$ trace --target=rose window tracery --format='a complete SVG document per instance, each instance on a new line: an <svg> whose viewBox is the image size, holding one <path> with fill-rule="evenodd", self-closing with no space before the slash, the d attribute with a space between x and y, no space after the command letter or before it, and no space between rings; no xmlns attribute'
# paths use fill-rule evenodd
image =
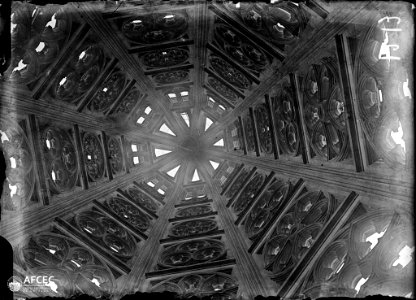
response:
<svg viewBox="0 0 416 300"><path fill-rule="evenodd" d="M309 70L304 80L303 89L304 87L304 117L308 132L310 145L316 155L329 160L343 160L349 155L348 136L344 111L344 100L338 82L336 68L332 59L325 59L318 65L312 65Z"/></svg>
<svg viewBox="0 0 416 300"><path fill-rule="evenodd" d="M85 133L82 140L83 149L84 155L84 159L88 176L91 181L96 181L103 177L104 173L104 156L101 143L97 135L90 133Z"/></svg>
<svg viewBox="0 0 416 300"><path fill-rule="evenodd" d="M272 101L273 111L276 121L276 126L279 145L279 149L284 153L292 155L297 155L299 148L300 137L299 136L299 130L297 124L297 118L295 114L294 105L294 99L289 84L286 80L282 85L277 87L272 93L271 97Z"/></svg>
<svg viewBox="0 0 416 300"><path fill-rule="evenodd" d="M286 277L297 263L312 246L321 232L324 225L336 209L336 200L331 195L329 199L321 192L306 192L298 198L285 215L282 216L273 233L268 239L265 245L264 255L265 269L271 272L271 278L277 282L283 282Z"/></svg>
<svg viewBox="0 0 416 300"><path fill-rule="evenodd" d="M207 233L211 232L217 229L218 227L216 221L212 219L201 219L197 220L193 220L189 221L181 222L173 226L170 231L170 235L174 237L184 237L192 235Z"/></svg>
<svg viewBox="0 0 416 300"><path fill-rule="evenodd" d="M36 81L57 57L60 50L71 34L72 20L71 16L64 7L53 5L43 7L25 3L14 2L12 6L11 25L11 41L12 59L11 64L7 72L10 77L10 79L18 83L30 83Z"/></svg>
<svg viewBox="0 0 416 300"><path fill-rule="evenodd" d="M146 208L150 211L154 213L156 213L159 207L158 206L152 199L138 189L134 187L130 187L127 191L131 198L136 202Z"/></svg>
<svg viewBox="0 0 416 300"><path fill-rule="evenodd" d="M205 214L212 212L212 207L208 205L200 205L198 206L194 206L186 208L180 209L177 211L176 216L177 217L188 217L200 215Z"/></svg>
<svg viewBox="0 0 416 300"><path fill-rule="evenodd" d="M105 80L103 84L99 87L97 93L93 97L89 106L93 110L100 112L107 110L110 106L118 97L122 91L126 82L126 76L121 72L113 72L110 77Z"/></svg>
<svg viewBox="0 0 416 300"><path fill-rule="evenodd" d="M76 215L75 220L77 227L89 237L97 242L110 253L122 258L131 258L135 249L135 244L134 240L130 234L113 220L97 212L91 211L87 211Z"/></svg>
<svg viewBox="0 0 416 300"><path fill-rule="evenodd" d="M174 245L167 248L163 251L159 259L158 265L162 268L171 268L179 266L191 265L201 263L213 261L226 257L226 251L224 245L220 240L208 239L206 240L197 240Z"/></svg>
<svg viewBox="0 0 416 300"><path fill-rule="evenodd" d="M181 37L186 33L188 26L187 15L176 12L174 13L154 13L147 15L132 18L126 21L122 25L122 31L125 37L127 37L132 43L147 44L153 44L175 40Z"/></svg>
<svg viewBox="0 0 416 300"><path fill-rule="evenodd" d="M168 279L157 284L152 288L151 292L162 292L168 290L176 293L180 296L187 298L189 298L193 296L200 297L208 296L213 299L235 299L238 287L237 282L233 277L227 274L217 272L215 273L210 273L192 274L184 276Z"/></svg>
<svg viewBox="0 0 416 300"><path fill-rule="evenodd" d="M147 67L152 68L157 68L170 67L175 65L179 65L185 63L189 59L189 55L188 51L182 48L169 48L171 49L166 49L149 52L143 55L141 59L143 64Z"/></svg>
<svg viewBox="0 0 416 300"><path fill-rule="evenodd" d="M233 211L237 214L241 213L250 203L254 198L257 194L261 187L265 179L265 176L261 174L256 174L250 181L244 189L237 200L235 202L233 206Z"/></svg>
<svg viewBox="0 0 416 300"><path fill-rule="evenodd" d="M110 165L111 171L113 174L117 174L121 172L123 169L123 160L121 147L120 143L117 138L111 136L108 140L108 150Z"/></svg>
<svg viewBox="0 0 416 300"><path fill-rule="evenodd" d="M289 190L290 185L279 180L271 184L251 211L246 220L245 225L245 230L249 238L253 240L263 229L267 223L273 216L276 211L276 209L280 207L280 203L288 196Z"/></svg>
<svg viewBox="0 0 416 300"><path fill-rule="evenodd" d="M132 225L136 229L142 232L145 232L149 228L150 222L147 216L138 209L123 199L119 197L112 197L107 203L109 208L110 208L119 216L128 223Z"/></svg>
<svg viewBox="0 0 416 300"><path fill-rule="evenodd" d="M53 127L46 127L43 131L41 139L43 152L45 153L45 159L49 180L53 186L54 191L59 192L69 191L74 188L75 185L78 178L78 172L77 161L74 144L69 134L64 130Z"/></svg>
<svg viewBox="0 0 416 300"><path fill-rule="evenodd" d="M2 207L6 210L18 210L29 204L33 194L35 186L34 171L32 162L33 158L26 135L20 125L10 119L1 118L0 121L1 148L4 155L6 166L6 179L3 184L2 201Z"/></svg>
<svg viewBox="0 0 416 300"><path fill-rule="evenodd" d="M99 45L92 43L88 43L76 51L63 71L59 73L53 86L52 95L55 98L66 102L75 103L88 91L97 79L103 70L105 62L104 52Z"/></svg>

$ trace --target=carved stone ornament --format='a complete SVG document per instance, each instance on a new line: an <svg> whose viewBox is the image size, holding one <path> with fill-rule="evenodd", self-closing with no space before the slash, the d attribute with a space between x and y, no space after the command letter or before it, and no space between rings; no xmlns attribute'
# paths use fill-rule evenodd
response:
<svg viewBox="0 0 416 300"><path fill-rule="evenodd" d="M145 232L149 228L150 222L147 216L138 209L123 199L119 197L112 197L107 203L108 207L112 209L117 215L130 224L136 229L141 232Z"/></svg>
<svg viewBox="0 0 416 300"><path fill-rule="evenodd" d="M247 176L249 172L247 169L243 169L239 175L238 176L234 183L225 194L226 197L229 198L233 197L242 187L244 183L244 181ZM231 176L228 178L232 178Z"/></svg>
<svg viewBox="0 0 416 300"><path fill-rule="evenodd" d="M6 165L6 179L3 184L3 191L1 196L2 206L5 210L18 211L29 204L35 189L35 184L33 162L33 156L30 150L27 138L22 128L14 121L4 118L0 118L1 147L3 152Z"/></svg>
<svg viewBox="0 0 416 300"><path fill-rule="evenodd" d="M238 100L239 96L233 91L222 83L216 79L210 76L208 76L208 84L216 91L222 96L224 97L232 103L236 103Z"/></svg>
<svg viewBox="0 0 416 300"><path fill-rule="evenodd" d="M42 147L44 154L46 167L48 175L49 181L52 186L53 191L59 193L72 190L74 187L78 178L78 172L77 159L74 144L69 134L64 130L53 126L49 126L44 129L41 137Z"/></svg>
<svg viewBox="0 0 416 300"><path fill-rule="evenodd" d="M235 202L233 206L233 209L234 213L238 214L242 212L250 203L253 200L257 193L260 189L265 179L265 176L261 174L255 174L254 176L246 186L242 192L239 197Z"/></svg>
<svg viewBox="0 0 416 300"><path fill-rule="evenodd" d="M137 101L138 102L142 95L141 95L140 91L135 88L134 88L122 99L117 108L117 113L129 114L133 109L136 105Z"/></svg>
<svg viewBox="0 0 416 300"><path fill-rule="evenodd" d="M204 273L200 274L192 274L174 278L163 281L157 284L152 288L151 292L158 292L171 291L185 298L189 298L193 296L200 297L210 297L213 299L235 299L238 287L237 282L232 276L222 273Z"/></svg>
<svg viewBox="0 0 416 300"><path fill-rule="evenodd" d="M178 210L175 216L178 217L187 217L196 216L209 213L213 211L211 206L209 205L199 205L197 206L193 206L185 208L179 209Z"/></svg>
<svg viewBox="0 0 416 300"><path fill-rule="evenodd" d="M113 72L104 82L98 89L96 93L93 97L90 104L90 109L100 112L107 110L110 106L118 97L122 91L124 87L126 80L125 75L121 72Z"/></svg>
<svg viewBox="0 0 416 300"><path fill-rule="evenodd" d="M71 14L67 12L66 8L57 5L43 6L37 6L24 2L14 2L12 6L11 25L11 39L12 61L7 73L10 79L18 83L29 83L38 79L57 57L60 50L69 37L71 31L72 23Z"/></svg>
<svg viewBox="0 0 416 300"><path fill-rule="evenodd" d="M90 181L96 181L103 177L104 173L104 155L102 150L102 146L98 136L94 134L90 133L85 133L82 140L83 149L84 157L84 161L86 166L86 170Z"/></svg>
<svg viewBox="0 0 416 300"><path fill-rule="evenodd" d="M162 68L174 66L182 64L186 62L189 58L189 51L182 48L171 48L169 49L162 49L150 52L144 54L141 59L143 64L147 67L152 68Z"/></svg>
<svg viewBox="0 0 416 300"><path fill-rule="evenodd" d="M303 99L304 111L304 117L308 130L310 145L315 154L327 160L343 160L349 156L349 148L348 135L344 111L344 100L339 86L337 72L333 59L324 59L320 65L311 65L304 80L303 85L304 95Z"/></svg>
<svg viewBox="0 0 416 300"><path fill-rule="evenodd" d="M188 80L189 78L189 71L187 70L180 70L178 71L171 71L160 73L156 75L153 77L156 83L159 84L169 84L176 83Z"/></svg>
<svg viewBox="0 0 416 300"><path fill-rule="evenodd" d="M123 159L120 141L116 138L111 136L108 140L108 150L110 165L111 171L114 175L120 173L123 169Z"/></svg>
<svg viewBox="0 0 416 300"><path fill-rule="evenodd" d="M137 188L133 186L129 188L128 188L127 192L130 197L136 202L150 211L154 213L156 213L159 207L158 206L151 198Z"/></svg>
<svg viewBox="0 0 416 300"><path fill-rule="evenodd" d="M58 100L61 100L66 102L75 103L90 89L98 78L104 67L104 53L100 46L95 44L88 44L85 45L75 52L66 68L61 72L57 76L52 89L52 96Z"/></svg>
<svg viewBox="0 0 416 300"><path fill-rule="evenodd" d="M265 269L269 271L273 280L281 284L297 263L305 254L310 248L320 233L324 225L336 209L336 200L331 195L329 200L322 192L307 192L300 196L278 223L274 232L268 239L265 245L264 255Z"/></svg>
<svg viewBox="0 0 416 300"><path fill-rule="evenodd" d="M210 58L211 67L220 75L223 79L236 87L244 90L249 88L251 84L247 77L243 73L227 62L221 58L217 56L211 55Z"/></svg>
<svg viewBox="0 0 416 300"><path fill-rule="evenodd" d="M37 296L63 297L67 298L71 297L80 292L95 297L101 297L112 294L115 283L115 279L109 268L104 264L87 249L79 245L73 240L65 236L59 234L47 232L43 232L36 235L31 236L27 242L18 246L15 250L15 262L30 274L36 274L36 276L54 276L51 280L51 284L38 292Z"/></svg>
<svg viewBox="0 0 416 300"><path fill-rule="evenodd" d="M173 237L184 237L199 234L207 233L216 230L218 227L216 221L212 219L200 219L198 220L194 220L182 222L177 224L172 227L170 231L170 235Z"/></svg>
<svg viewBox="0 0 416 300"><path fill-rule="evenodd" d="M126 21L122 24L122 31L125 37L129 39L132 42L142 44L154 44L166 42L178 39L186 33L188 26L187 15L177 12L174 13L154 13L147 15L134 17Z"/></svg>
<svg viewBox="0 0 416 300"><path fill-rule="evenodd" d="M111 254L121 258L131 258L133 255L136 247L135 242L131 235L126 230L113 220L95 211L86 211L76 215L75 220L77 227L89 237L97 242Z"/></svg>
<svg viewBox="0 0 416 300"><path fill-rule="evenodd" d="M182 266L192 265L201 263L214 261L226 257L226 252L224 244L220 241L211 239L205 239L203 240L198 240L177 244L170 246L163 251L159 259L158 267L165 268L173 268L177 267Z"/></svg>
<svg viewBox="0 0 416 300"><path fill-rule="evenodd" d="M267 109L265 104L262 104L255 107L254 114L255 114L258 131L258 133L260 144L260 150L265 153L269 154L273 154L272 138L270 126L270 120L268 114Z"/></svg>

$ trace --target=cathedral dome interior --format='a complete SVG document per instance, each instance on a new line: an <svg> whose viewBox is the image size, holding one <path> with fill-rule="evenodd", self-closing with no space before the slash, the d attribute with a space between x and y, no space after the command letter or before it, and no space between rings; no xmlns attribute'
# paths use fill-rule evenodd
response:
<svg viewBox="0 0 416 300"><path fill-rule="evenodd" d="M0 233L13 246L13 276L23 280L14 293L15 299L45 296L69 297L82 294L118 300L133 292L172 292L183 299L194 296L215 299L254 299L257 295L299 299L337 296L358 298L376 294L414 298L413 194L414 190L413 87L414 6L405 2L362 1L342 2L321 0L256 2L180 0L123 0L46 4L35 1L15 1L0 6L1 17L11 16L2 29L2 46L7 39L10 59L0 76L0 145L7 166L1 199ZM26 285L25 276L53 276L52 283L34 288Z"/></svg>

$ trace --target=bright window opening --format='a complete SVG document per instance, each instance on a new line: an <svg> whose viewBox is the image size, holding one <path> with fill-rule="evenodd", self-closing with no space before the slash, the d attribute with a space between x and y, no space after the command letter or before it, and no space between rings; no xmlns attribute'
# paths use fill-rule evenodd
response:
<svg viewBox="0 0 416 300"><path fill-rule="evenodd" d="M144 111L144 113L148 115L152 110L150 106L147 106Z"/></svg>
<svg viewBox="0 0 416 300"><path fill-rule="evenodd" d="M98 287L100 287L100 283L97 278L92 278L94 279L91 279L92 284L93 283Z"/></svg>
<svg viewBox="0 0 416 300"><path fill-rule="evenodd" d="M379 90L379 98L380 102L383 102L383 95L381 90Z"/></svg>
<svg viewBox="0 0 416 300"><path fill-rule="evenodd" d="M155 184L153 182L150 181L146 183L151 187L155 187Z"/></svg>
<svg viewBox="0 0 416 300"><path fill-rule="evenodd" d="M10 196L12 197L16 194L17 194L18 185L17 187L17 185L13 185L9 184L8 187L9 185L10 192Z"/></svg>
<svg viewBox="0 0 416 300"><path fill-rule="evenodd" d="M184 112L185 113L181 113L181 116L184 120L188 127L190 127L190 121L188 113Z"/></svg>
<svg viewBox="0 0 416 300"><path fill-rule="evenodd" d="M43 51L46 45L44 42L40 42L36 49L34 50L39 53L39 52Z"/></svg>
<svg viewBox="0 0 416 300"><path fill-rule="evenodd" d="M214 169L214 170L218 168L219 165L220 164L214 161L210 161L212 160L209 161L212 166Z"/></svg>
<svg viewBox="0 0 416 300"><path fill-rule="evenodd" d="M164 195L165 193L165 191L159 188L158 190L157 190L159 194Z"/></svg>
<svg viewBox="0 0 416 300"><path fill-rule="evenodd" d="M106 93L108 90L107 86L106 88L105 86L102 91Z"/></svg>
<svg viewBox="0 0 416 300"><path fill-rule="evenodd" d="M241 7L241 3L239 2L235 4L236 9L237 8L240 8Z"/></svg>
<svg viewBox="0 0 416 300"><path fill-rule="evenodd" d="M409 264L412 259L412 253L414 252L415 248L415 247L410 248L410 247L406 245L401 249L399 253L399 257L393 264L394 267L400 264L403 268Z"/></svg>
<svg viewBox="0 0 416 300"><path fill-rule="evenodd" d="M192 177L192 182L198 181L200 180L199 175L197 170L195 168L195 170Z"/></svg>
<svg viewBox="0 0 416 300"><path fill-rule="evenodd" d="M137 120L138 125L139 124L142 124L144 122L145 118L141 117Z"/></svg>
<svg viewBox="0 0 416 300"><path fill-rule="evenodd" d="M56 181L56 174L54 170L51 171L51 176L53 181Z"/></svg>
<svg viewBox="0 0 416 300"><path fill-rule="evenodd" d="M67 80L67 77L64 77L64 79L63 77L59 83L60 86L64 85Z"/></svg>
<svg viewBox="0 0 416 300"><path fill-rule="evenodd" d="M200 195L198 195L197 198L203 198L207 196L204 194Z"/></svg>
<svg viewBox="0 0 416 300"><path fill-rule="evenodd" d="M218 107L225 111L227 109L222 105L218 105Z"/></svg>
<svg viewBox="0 0 416 300"><path fill-rule="evenodd" d="M193 198L192 196L187 196L186 195L185 200L189 200Z"/></svg>
<svg viewBox="0 0 416 300"><path fill-rule="evenodd" d="M209 118L207 116L205 124L205 132L213 123L213 121Z"/></svg>
<svg viewBox="0 0 416 300"><path fill-rule="evenodd" d="M170 99L176 98L176 94L174 93L169 93L168 96Z"/></svg>
<svg viewBox="0 0 416 300"><path fill-rule="evenodd" d="M174 15L170 14L168 15L167 15L163 18L166 19L170 19L174 18Z"/></svg>
<svg viewBox="0 0 416 300"><path fill-rule="evenodd" d="M163 123L159 130L162 132L163 132L170 135L176 136L168 126L164 123Z"/></svg>
<svg viewBox="0 0 416 300"><path fill-rule="evenodd" d="M224 141L225 140L221 139L215 143L214 146L224 146Z"/></svg>
<svg viewBox="0 0 416 300"><path fill-rule="evenodd" d="M399 126L396 132L392 131L391 134L391 136L394 141L397 145L401 145L402 146L404 151L406 150L405 145L405 141L403 139L403 129L400 122L399 121Z"/></svg>
<svg viewBox="0 0 416 300"><path fill-rule="evenodd" d="M178 165L178 166L174 168L167 172L168 175L174 178L180 167L180 165Z"/></svg>
<svg viewBox="0 0 416 300"><path fill-rule="evenodd" d="M168 150L160 149L156 148L155 150L155 154L157 158L158 157L169 153L172 151Z"/></svg>
<svg viewBox="0 0 416 300"><path fill-rule="evenodd" d="M135 24L139 24L143 22L140 20L133 20L132 23Z"/></svg>
<svg viewBox="0 0 416 300"><path fill-rule="evenodd" d="M138 162L140 162L138 157L133 157L133 162L135 165L140 163Z"/></svg>
<svg viewBox="0 0 416 300"><path fill-rule="evenodd" d="M190 95L189 94L189 92L187 91L184 91L180 92L180 94L182 97Z"/></svg>
<svg viewBox="0 0 416 300"><path fill-rule="evenodd" d="M133 152L137 152L138 150L138 148L136 144L132 144L131 147L131 148Z"/></svg>
<svg viewBox="0 0 416 300"><path fill-rule="evenodd" d="M208 97L208 106L212 108L213 108L214 104L216 103L214 99L212 97Z"/></svg>

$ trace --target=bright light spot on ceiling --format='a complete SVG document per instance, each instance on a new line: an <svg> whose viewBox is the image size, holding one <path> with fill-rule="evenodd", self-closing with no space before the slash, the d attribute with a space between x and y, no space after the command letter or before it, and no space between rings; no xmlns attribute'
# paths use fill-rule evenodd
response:
<svg viewBox="0 0 416 300"><path fill-rule="evenodd" d="M213 121L209 118L207 116L205 124L205 132L213 123Z"/></svg>
<svg viewBox="0 0 416 300"><path fill-rule="evenodd" d="M222 105L219 105L217 106L223 110L226 110L224 106Z"/></svg>
<svg viewBox="0 0 416 300"><path fill-rule="evenodd" d="M137 157L133 157L133 162L135 165L139 163L140 162L138 157L136 156Z"/></svg>
<svg viewBox="0 0 416 300"><path fill-rule="evenodd" d="M79 60L82 60L86 55L86 51L82 51L79 56Z"/></svg>
<svg viewBox="0 0 416 300"><path fill-rule="evenodd" d="M176 136L168 126L164 123L163 123L159 130L162 132L163 132L170 135Z"/></svg>
<svg viewBox="0 0 416 300"><path fill-rule="evenodd" d="M387 229L386 227L382 232L378 233L379 232L376 232L371 235L367 237L365 241L371 243L370 250L371 250L378 244L378 240L384 235Z"/></svg>
<svg viewBox="0 0 416 300"><path fill-rule="evenodd" d="M48 26L52 28L53 30L56 26L56 23L57 21L55 17L56 17L56 14L53 14L50 21L45 25L45 27L49 27Z"/></svg>
<svg viewBox="0 0 416 300"><path fill-rule="evenodd" d="M11 168L16 168L17 167L16 160L14 157L10 157Z"/></svg>
<svg viewBox="0 0 416 300"><path fill-rule="evenodd" d="M241 7L241 3L239 2L238 3L237 2L235 6L237 7L235 8L240 8Z"/></svg>
<svg viewBox="0 0 416 300"><path fill-rule="evenodd" d="M62 79L59 83L60 86L64 85L67 80L67 77L66 77L62 78Z"/></svg>
<svg viewBox="0 0 416 300"><path fill-rule="evenodd" d="M397 145L401 145L402 146L404 151L406 150L405 146L405 142L403 138L403 129L401 124L399 121L399 126L397 131L396 132L392 131L391 134L391 136L394 141Z"/></svg>
<svg viewBox="0 0 416 300"><path fill-rule="evenodd" d="M40 42L36 49L34 50L39 53L40 52L45 48L46 44L44 42Z"/></svg>
<svg viewBox="0 0 416 300"><path fill-rule="evenodd" d="M214 142L214 146L224 146L224 141L225 140L222 139L218 140L215 144Z"/></svg>
<svg viewBox="0 0 416 300"><path fill-rule="evenodd" d="M408 77L407 79L404 83L403 81L403 92L405 97L411 97L411 93L409 87L408 88L409 81Z"/></svg>
<svg viewBox="0 0 416 300"><path fill-rule="evenodd" d="M193 182L198 181L200 180L199 175L197 170L195 169L194 173L193 174L192 179L191 181Z"/></svg>
<svg viewBox="0 0 416 300"><path fill-rule="evenodd" d="M354 289L357 291L357 294L360 290L362 285L366 283L368 281L369 277L365 278L362 277L357 283Z"/></svg>
<svg viewBox="0 0 416 300"><path fill-rule="evenodd" d="M207 196L204 194L202 195L198 195L197 198L203 198Z"/></svg>
<svg viewBox="0 0 416 300"><path fill-rule="evenodd" d="M35 8L32 13L32 18L34 16L37 11L37 8Z"/></svg>
<svg viewBox="0 0 416 300"><path fill-rule="evenodd" d="M105 86L102 91L105 92L109 91L108 90L107 86L106 88Z"/></svg>
<svg viewBox="0 0 416 300"><path fill-rule="evenodd" d="M140 20L133 20L132 23L135 24L139 24L143 22Z"/></svg>
<svg viewBox="0 0 416 300"><path fill-rule="evenodd" d="M24 63L22 58L18 63L18 64L13 70L13 72L18 71L22 71L22 70L26 69L27 65L27 64Z"/></svg>
<svg viewBox="0 0 416 300"><path fill-rule="evenodd" d="M17 195L17 189L18 189L17 185L12 185L10 184L8 185L11 192L10 191L10 196L13 197L16 193Z"/></svg>
<svg viewBox="0 0 416 300"><path fill-rule="evenodd" d="M159 156L167 154L171 152L170 150L167 150L155 148L155 153L156 157L160 157Z"/></svg>
<svg viewBox="0 0 416 300"><path fill-rule="evenodd" d="M410 247L406 245L400 250L398 259L394 261L393 266L397 266L399 264L404 268L405 266L409 264L409 263L412 259L412 253L414 252L415 248L415 247L410 248Z"/></svg>
<svg viewBox="0 0 416 300"><path fill-rule="evenodd" d="M1 138L1 142L3 143L5 141L10 141L6 133L0 130Z"/></svg>
<svg viewBox="0 0 416 300"><path fill-rule="evenodd" d="M74 260L71 260L72 263L75 264L78 268L82 266Z"/></svg>
<svg viewBox="0 0 416 300"><path fill-rule="evenodd" d="M137 120L138 125L139 124L142 124L144 122L145 118L141 117Z"/></svg>
<svg viewBox="0 0 416 300"><path fill-rule="evenodd" d="M155 184L153 182L150 181L146 183L151 187L155 187Z"/></svg>
<svg viewBox="0 0 416 300"><path fill-rule="evenodd" d="M137 145L133 144L132 143L131 148L133 152L137 152L138 150L138 149Z"/></svg>
<svg viewBox="0 0 416 300"><path fill-rule="evenodd" d="M167 15L163 18L166 19L170 19L174 18L174 15L170 14L168 15Z"/></svg>
<svg viewBox="0 0 416 300"><path fill-rule="evenodd" d="M180 92L180 95L183 96L188 96L189 94L189 92L187 91L184 91Z"/></svg>
<svg viewBox="0 0 416 300"><path fill-rule="evenodd" d="M176 94L174 93L170 93L169 92L168 97L171 99L176 97Z"/></svg>
<svg viewBox="0 0 416 300"><path fill-rule="evenodd" d="M92 159L91 155L87 155L87 159L90 160Z"/></svg>
<svg viewBox="0 0 416 300"><path fill-rule="evenodd" d="M212 166L214 169L214 170L218 168L219 165L220 164L214 161L210 161L212 160L209 161Z"/></svg>
<svg viewBox="0 0 416 300"><path fill-rule="evenodd" d="M144 111L144 113L148 115L152 110L150 106L147 106Z"/></svg>
<svg viewBox="0 0 416 300"><path fill-rule="evenodd" d="M163 195L166 194L164 193L166 192L161 189L156 190L159 191L157 192Z"/></svg>
<svg viewBox="0 0 416 300"><path fill-rule="evenodd" d="M94 278L90 281L93 283L98 287L100 287L100 281L99 283L98 279Z"/></svg>
<svg viewBox="0 0 416 300"><path fill-rule="evenodd" d="M51 173L51 176L53 181L56 181L56 175L54 171L52 169Z"/></svg>
<svg viewBox="0 0 416 300"><path fill-rule="evenodd" d="M168 175L174 178L176 174L180 167L180 165L178 165L178 166L174 168L167 172Z"/></svg>
<svg viewBox="0 0 416 300"><path fill-rule="evenodd" d="M188 127L190 126L190 124L189 115L185 112L180 114L182 115L181 116L184 120Z"/></svg>

